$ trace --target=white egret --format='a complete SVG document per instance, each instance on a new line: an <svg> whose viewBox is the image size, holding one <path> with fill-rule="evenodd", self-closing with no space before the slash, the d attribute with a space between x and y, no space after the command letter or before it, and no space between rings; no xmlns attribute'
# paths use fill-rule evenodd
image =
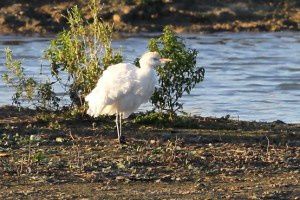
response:
<svg viewBox="0 0 300 200"><path fill-rule="evenodd" d="M104 71L95 88L87 95L85 99L88 103L89 108L86 113L94 117L104 114L111 115L116 115L116 124L119 142L124 143L124 137L122 137L122 119L126 118L137 109L142 104L148 101L153 93L157 82L157 75L155 69L157 66L171 60L169 59L161 58L157 52L148 52L143 55L139 61L141 67L139 68L132 64L126 63L121 63L110 66Z"/></svg>

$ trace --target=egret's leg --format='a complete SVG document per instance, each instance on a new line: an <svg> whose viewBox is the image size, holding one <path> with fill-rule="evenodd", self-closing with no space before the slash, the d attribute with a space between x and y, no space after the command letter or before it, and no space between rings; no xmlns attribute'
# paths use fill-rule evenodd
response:
<svg viewBox="0 0 300 200"><path fill-rule="evenodd" d="M120 113L120 140L122 136L122 113Z"/></svg>
<svg viewBox="0 0 300 200"><path fill-rule="evenodd" d="M117 129L118 139L120 142L120 136L119 129L119 125L118 121L119 115L120 114L116 113L116 125Z"/></svg>

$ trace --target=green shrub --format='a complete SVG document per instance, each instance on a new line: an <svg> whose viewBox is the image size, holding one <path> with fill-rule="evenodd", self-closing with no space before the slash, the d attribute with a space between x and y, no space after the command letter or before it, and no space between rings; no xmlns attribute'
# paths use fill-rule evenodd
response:
<svg viewBox="0 0 300 200"><path fill-rule="evenodd" d="M150 51L156 51L163 57L172 59L172 61L165 64L165 65L158 68L159 80L160 87L156 89L151 99L152 102L156 109L166 112L172 116L176 115L176 111L182 111L183 105L179 100L185 93L189 94L196 84L204 80L204 68L200 68L196 66L196 59L198 52L194 49L187 49L182 39L176 36L169 26L165 28L163 34L158 38L150 40L148 47Z"/></svg>
<svg viewBox="0 0 300 200"><path fill-rule="evenodd" d="M118 52L114 52L111 46L113 27L108 23L102 21L98 16L101 6L96 3L96 0L90 0L89 5L89 9L87 12L91 13L92 17L91 21L85 20L77 6L74 7L68 12L67 19L70 29L64 31L58 34L57 38L52 41L46 52L46 58L50 61L52 74L58 82L64 79L60 76L66 73L68 82L63 84L67 86L66 91L69 94L72 104L81 107L84 103L84 97L93 89L102 73L109 65L118 63L122 61L122 55Z"/></svg>
<svg viewBox="0 0 300 200"><path fill-rule="evenodd" d="M12 51L8 48L5 49L5 54L6 58L5 65L8 71L8 72L3 74L2 77L3 81L8 85L13 88L14 88L15 92L13 96L12 95L13 104L20 106L21 102L20 98L29 101L33 99L34 95L34 91L36 86L36 82L31 78L28 78L25 76L24 69L20 60L16 60L13 58Z"/></svg>
<svg viewBox="0 0 300 200"><path fill-rule="evenodd" d="M58 109L58 104L60 99L58 98L53 90L52 85L48 80L44 83L39 83L31 77L27 77L25 73L20 60L16 60L13 58L12 51L8 48L5 49L6 58L5 65L9 72L2 74L3 81L15 91L12 97L13 103L19 107L20 107L22 102L26 102L30 105L32 105L40 109Z"/></svg>

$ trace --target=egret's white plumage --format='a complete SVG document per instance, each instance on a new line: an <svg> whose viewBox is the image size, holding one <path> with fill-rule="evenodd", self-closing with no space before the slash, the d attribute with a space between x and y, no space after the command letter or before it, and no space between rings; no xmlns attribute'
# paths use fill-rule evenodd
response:
<svg viewBox="0 0 300 200"><path fill-rule="evenodd" d="M167 59L160 59L158 52L148 52L143 55L140 60L140 68L128 63L121 63L110 66L104 71L95 88L87 95L85 99L88 103L89 107L87 113L92 116L96 117L103 114L112 115L116 114L116 121L118 132L118 137L120 141L121 133L119 133L118 121L118 117L122 118L126 118L133 112L143 103L147 102L153 93L157 82L157 76L154 68L160 64L163 60L167 62ZM121 121L120 123L120 132L121 132Z"/></svg>

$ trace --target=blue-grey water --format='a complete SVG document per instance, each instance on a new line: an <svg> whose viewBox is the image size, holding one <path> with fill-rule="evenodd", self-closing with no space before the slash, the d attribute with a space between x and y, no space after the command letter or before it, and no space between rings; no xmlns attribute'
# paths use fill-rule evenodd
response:
<svg viewBox="0 0 300 200"><path fill-rule="evenodd" d="M214 116L219 117L229 114L232 118L244 120L269 121L280 120L292 123L300 123L300 33L296 32L282 32L280 33L226 33L181 35L185 40L188 47L197 49L199 53L197 61L199 66L205 66L206 72L204 82L197 85L190 95L185 96L182 100L184 104L184 110L189 113L205 116ZM5 73L4 61L4 48L8 46L12 49L16 58L21 59L27 74L32 75L38 79L45 79L49 73L47 61L42 59L43 51L48 45L51 38L35 37L7 36L0 36L0 74ZM118 40L113 43L114 47L121 49L127 61L131 62L146 50L147 42L151 35L146 34ZM2 80L0 80L0 105L11 104L11 99L12 91L3 84ZM142 110L149 109L152 105L146 104L141 107ZM41 69L44 75L40 75Z"/></svg>

